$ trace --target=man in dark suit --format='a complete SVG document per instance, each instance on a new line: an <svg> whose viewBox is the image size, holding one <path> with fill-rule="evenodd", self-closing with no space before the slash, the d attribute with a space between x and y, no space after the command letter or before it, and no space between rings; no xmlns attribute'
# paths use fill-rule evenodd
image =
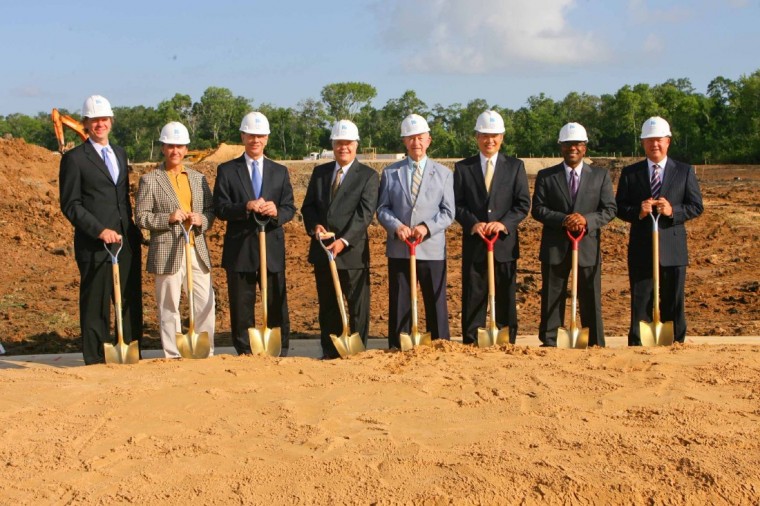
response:
<svg viewBox="0 0 760 506"><path fill-rule="evenodd" d="M558 326L564 326L568 279L571 268L572 249L567 230L577 237L582 232L586 232L578 247L578 293L582 327L589 327L589 345L605 346L601 305L601 257L600 242L601 228L615 217L616 207L612 183L607 170L587 165L582 161L586 153L587 134L585 128L577 123L568 123L560 130L559 141L564 163L539 171L536 180L531 213L533 217L543 225L539 256L542 271L541 314L539 337L544 346L556 346Z"/></svg>
<svg viewBox="0 0 760 506"><path fill-rule="evenodd" d="M287 167L264 157L264 151L270 131L268 119L261 112L251 112L243 118L240 129L245 150L242 156L220 165L217 170L213 199L216 217L227 222L221 265L226 271L227 276L233 344L238 354L252 354L248 331L255 326L254 306L256 298L256 286L261 272L257 214L260 221L269 220L266 226L266 255L268 326L272 328L280 327L282 345L281 356L287 356L290 326L287 300L285 266L285 240L282 226L293 218L295 211L292 188Z"/></svg>
<svg viewBox="0 0 760 506"><path fill-rule="evenodd" d="M124 342L139 341L142 336L141 235L133 220L129 192L128 169L126 153L122 148L109 144L109 136L113 123L113 113L109 102L102 96L94 95L87 98L83 107L83 124L90 138L79 146L64 154L61 160L59 177L61 210L74 227L74 240L75 256L81 277L79 300L80 322L83 344L83 356L86 364L105 363L103 343L115 343L114 333L110 329L110 305L113 295L113 283L110 257L103 246L121 242L123 246L118 258L121 290Z"/></svg>
<svg viewBox="0 0 760 506"><path fill-rule="evenodd" d="M478 116L475 128L480 154L455 163L454 182L456 218L463 228L462 255L462 320L463 342L469 344L477 343L477 328L485 326L488 291L488 282L486 256L487 247L483 239L498 234L494 247L496 302L495 320L499 328L509 326L510 342L514 344L517 336L516 293L516 261L519 257L518 225L527 215L530 209L530 195L526 172L522 161L499 153L505 131L503 119L497 112L488 110Z"/></svg>
<svg viewBox="0 0 760 506"><path fill-rule="evenodd" d="M703 211L702 197L694 169L688 164L676 161L667 157L671 136L669 124L663 118L653 117L646 120L642 127L641 140L647 159L623 168L616 194L617 216L623 220L631 223L628 250L628 262L631 297L631 319L628 337L628 346L640 346L639 321L652 321L653 297L652 235L653 225L650 213L659 213L659 250L660 308L662 321L673 321L674 340L683 344L686 333L686 323L684 309L685 276L688 258L685 222L699 216Z"/></svg>
<svg viewBox="0 0 760 506"><path fill-rule="evenodd" d="M334 232L335 240L327 246L334 256L342 290L348 302L349 326L352 332L358 332L366 347L369 330L369 267L370 255L367 230L375 212L378 198L379 177L376 171L356 160L359 137L357 126L349 120L339 120L333 127L331 134L335 161L317 166L312 174L301 211L307 233L312 237L308 259L314 266L319 306L319 318L323 358L337 358L339 355L332 342L330 334L340 335L342 331L341 317L327 256L318 243L317 233Z"/></svg>

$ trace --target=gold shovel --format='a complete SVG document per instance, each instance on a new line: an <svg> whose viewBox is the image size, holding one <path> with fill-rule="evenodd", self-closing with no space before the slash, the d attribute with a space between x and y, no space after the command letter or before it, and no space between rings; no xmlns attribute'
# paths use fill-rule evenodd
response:
<svg viewBox="0 0 760 506"><path fill-rule="evenodd" d="M493 252L494 244L498 237L498 232L489 238L485 237L483 238L487 245L488 250L487 254L488 276L488 303L490 315L490 319L487 324L486 328L478 328L477 337L477 341L478 347L489 347L495 345L509 344L509 327L498 328L496 324L495 308L496 310L495 297L496 290L495 287L494 256Z"/></svg>
<svg viewBox="0 0 760 506"><path fill-rule="evenodd" d="M340 336L330 335L332 341L341 358L356 354L365 351L365 346L358 332L349 335L350 330L344 304L343 295L336 265L333 253L326 247L322 241L323 239L334 238L335 234L332 232L321 233L317 232L317 239L320 245L327 253L338 304L342 321L342 332Z"/></svg>
<svg viewBox="0 0 760 506"><path fill-rule="evenodd" d="M652 265L653 277L653 321L650 323L642 321L639 322L640 337L642 345L646 347L661 346L669 346L673 344L674 338L674 330L672 321L664 322L660 322L659 285L659 242L658 221L661 215L655 217L654 213L650 213L653 223L653 231L652 235L653 249L653 261Z"/></svg>
<svg viewBox="0 0 760 506"><path fill-rule="evenodd" d="M402 351L407 351L416 346L432 346L431 333L429 332L421 334L418 329L417 296L416 254L416 246L422 242L422 239L418 238L412 242L405 240L410 249L410 274L411 296L411 334L400 333L400 345Z"/></svg>
<svg viewBox="0 0 760 506"><path fill-rule="evenodd" d="M207 358L210 354L210 340L208 332L204 331L199 334L195 332L194 321L194 300L193 293L192 260L191 255L194 255L194 249L190 243L189 231L193 229L192 224L187 231L182 223L180 227L185 238L186 277L188 302L189 308L189 326L186 335L179 332L175 333L175 338L178 351L183 358L190 359L200 359Z"/></svg>
<svg viewBox="0 0 760 506"><path fill-rule="evenodd" d="M118 261L118 256L124 244L119 242L119 246L115 254L111 252L109 245L104 243L105 248L111 258L113 278L114 297L116 324L117 344L103 343L105 360L106 364L135 364L139 362L140 358L139 342L135 340L131 341L128 345L124 343L123 334L120 280Z"/></svg>
<svg viewBox="0 0 760 506"><path fill-rule="evenodd" d="M570 328L559 327L557 331L557 348L564 348L585 349L588 347L589 335L589 328L578 328L576 318L577 296L578 258L578 247L580 240L586 235L583 229L576 238L568 229L566 233L572 244L571 290L571 321Z"/></svg>
<svg viewBox="0 0 760 506"><path fill-rule="evenodd" d="M255 213L254 218L259 227L260 264L259 268L260 278L260 284L263 316L261 326L248 329L249 338L252 354L267 354L272 356L279 357L281 353L282 346L281 341L281 330L279 326L271 329L267 327L268 312L267 283L266 236L265 227L270 218L261 221Z"/></svg>

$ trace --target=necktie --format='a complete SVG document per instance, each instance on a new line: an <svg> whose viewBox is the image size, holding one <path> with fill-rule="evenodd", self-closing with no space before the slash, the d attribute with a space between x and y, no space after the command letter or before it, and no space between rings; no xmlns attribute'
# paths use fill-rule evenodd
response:
<svg viewBox="0 0 760 506"><path fill-rule="evenodd" d="M331 199L334 199L336 193L342 181L343 172L343 168L341 166L336 173L331 190Z"/></svg>
<svg viewBox="0 0 760 506"><path fill-rule="evenodd" d="M494 167L492 161L489 159L487 162L485 177L485 184L487 192L490 193L491 184L493 179Z"/></svg>
<svg viewBox="0 0 760 506"><path fill-rule="evenodd" d="M578 190L579 182L579 178L578 174L575 170L571 170L570 186L570 190L571 196L573 203L575 203Z"/></svg>
<svg viewBox="0 0 760 506"><path fill-rule="evenodd" d="M421 185L422 177L422 166L417 162L413 162L412 186L411 189L412 200L415 202Z"/></svg>
<svg viewBox="0 0 760 506"><path fill-rule="evenodd" d="M253 160L252 179L252 187L255 199L259 199L261 191L262 179L259 170L259 165L257 160Z"/></svg>
<svg viewBox="0 0 760 506"><path fill-rule="evenodd" d="M660 166L656 163L653 167L651 182L651 188L652 198L657 199L659 198L661 187L662 185L660 173Z"/></svg>
<svg viewBox="0 0 760 506"><path fill-rule="evenodd" d="M110 173L113 181L116 184L118 180L118 171L111 161L110 157L108 155L108 148L104 147L101 152L104 162Z"/></svg>

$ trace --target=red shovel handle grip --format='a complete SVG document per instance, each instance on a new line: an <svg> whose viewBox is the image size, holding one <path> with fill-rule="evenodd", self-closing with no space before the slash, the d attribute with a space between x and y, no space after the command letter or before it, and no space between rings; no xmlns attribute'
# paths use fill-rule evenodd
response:
<svg viewBox="0 0 760 506"><path fill-rule="evenodd" d="M566 229L566 233L568 237L572 243L573 247L573 250L578 250L578 246L581 239L585 236L586 232L583 228L577 236L576 236L568 229Z"/></svg>
<svg viewBox="0 0 760 506"><path fill-rule="evenodd" d="M495 242L498 238L499 234L495 233L490 236L483 236L483 240L487 245L488 251L493 251Z"/></svg>
<svg viewBox="0 0 760 506"><path fill-rule="evenodd" d="M422 238L416 238L412 241L407 240L409 239L405 239L404 242L408 245L410 252L411 255L416 255L416 246L418 245L422 242Z"/></svg>

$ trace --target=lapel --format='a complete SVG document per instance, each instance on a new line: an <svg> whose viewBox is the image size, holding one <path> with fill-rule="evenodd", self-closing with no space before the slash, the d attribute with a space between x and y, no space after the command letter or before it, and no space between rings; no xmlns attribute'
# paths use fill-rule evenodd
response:
<svg viewBox="0 0 760 506"><path fill-rule="evenodd" d="M191 201L193 213L194 212L203 214L203 199L202 178L196 176L196 174L186 169L191 190ZM195 196L199 196L199 198L192 198Z"/></svg>
<svg viewBox="0 0 760 506"><path fill-rule="evenodd" d="M101 155L97 151L89 140L84 143L85 154L89 161L94 165L107 177L109 181L113 181L111 175Z"/></svg>
<svg viewBox="0 0 760 506"><path fill-rule="evenodd" d="M273 190L275 186L274 181L275 174L271 167L272 162L268 158L264 157L262 165L262 181L261 196L265 198L265 200L273 200L272 190Z"/></svg>
<svg viewBox="0 0 760 506"><path fill-rule="evenodd" d="M641 187L641 195L651 199L651 185L649 177L648 160L644 159L641 163L641 165L638 171L635 176L639 183Z"/></svg>
<svg viewBox="0 0 760 506"><path fill-rule="evenodd" d="M395 176L398 180L399 183L402 188L404 195L405 195L410 206L414 204L411 194L411 189L408 182L407 177L406 171L410 170L408 163L408 158L405 163L399 167L395 174ZM424 173L423 175L423 182L424 180Z"/></svg>
<svg viewBox="0 0 760 506"><path fill-rule="evenodd" d="M122 183L126 179L128 178L128 172L127 161L126 157L123 158L119 155L120 151L115 149L111 146L118 163L119 174L117 178L117 185ZM110 178L110 171L109 176Z"/></svg>
<svg viewBox="0 0 760 506"><path fill-rule="evenodd" d="M485 187L485 180L481 165L480 156L479 154L474 157L474 162L470 166L471 175L474 181L478 199L482 201L487 201L489 197ZM496 169L494 169L494 179L496 174ZM493 186L493 178L492 180L492 188Z"/></svg>
<svg viewBox="0 0 760 506"><path fill-rule="evenodd" d="M669 157L664 168L664 175L660 192L660 196L666 195L667 191L674 180L676 176L676 165L674 161Z"/></svg>
<svg viewBox="0 0 760 506"><path fill-rule="evenodd" d="M181 207L180 203L166 171L163 165L158 171L157 174L157 179L159 187L161 188L168 198L174 205L174 209L180 209ZM192 190L192 183L191 188Z"/></svg>
<svg viewBox="0 0 760 506"><path fill-rule="evenodd" d="M491 184L491 192L488 193L488 199L490 203L491 197L499 193L496 189L500 187L506 176L506 161L503 155L500 152L497 156L496 165L495 163L494 172ZM483 181L483 188L485 191L485 178L480 170L481 178Z"/></svg>
<svg viewBox="0 0 760 506"><path fill-rule="evenodd" d="M573 209L573 205L567 178L567 176L564 164L560 164L559 169L555 174L554 177L557 186L560 190L566 202L569 209ZM580 193L580 187L579 190Z"/></svg>
<svg viewBox="0 0 760 506"><path fill-rule="evenodd" d="M236 161L236 170L241 186L244 190L248 200L254 200L255 198L253 192L251 176L248 171L248 168L246 162L245 155L241 155ZM263 179L262 181L262 193L263 191Z"/></svg>
<svg viewBox="0 0 760 506"><path fill-rule="evenodd" d="M585 187L591 184L590 180L592 176L592 172L590 167L583 161L581 169L581 175L578 189L576 197L576 206L581 200L583 195L583 191Z"/></svg>

